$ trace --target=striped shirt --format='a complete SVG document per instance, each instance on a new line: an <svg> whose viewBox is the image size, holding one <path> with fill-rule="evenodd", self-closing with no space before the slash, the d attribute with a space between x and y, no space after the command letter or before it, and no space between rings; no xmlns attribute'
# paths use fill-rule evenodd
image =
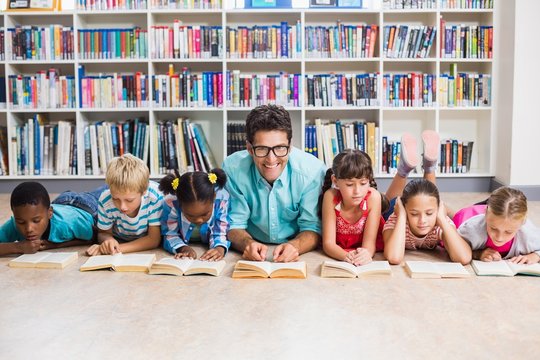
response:
<svg viewBox="0 0 540 360"><path fill-rule="evenodd" d="M159 226L162 209L163 196L158 189L158 184L154 182L150 181L148 189L142 196L140 207L138 213L135 217L130 217L122 212L115 206L109 189L105 190L100 197L99 201L98 216L98 228L101 230L110 230L112 227L112 232L115 239L125 241L132 241L147 235L149 226Z"/></svg>
<svg viewBox="0 0 540 360"><path fill-rule="evenodd" d="M429 233L422 237L419 237L413 234L407 220L405 231L405 247L407 250L428 249L434 249L441 243L442 239L442 235L443 231L439 226L435 226ZM390 229L394 229L396 224L397 218L396 214L394 212L388 219L385 223L383 230L383 232ZM448 223L455 227L453 221L447 216L446 218Z"/></svg>
<svg viewBox="0 0 540 360"><path fill-rule="evenodd" d="M186 219L180 208L176 195L167 195L164 199L161 220L161 231L164 239L163 244L165 250L175 255L178 249L189 244L190 240L194 237L197 226ZM231 243L227 239L227 233L229 229L228 209L229 199L229 194L225 189L217 190L212 214L209 220L205 223L200 225L199 232L200 237L203 243L209 244L209 248L222 247L227 251Z"/></svg>

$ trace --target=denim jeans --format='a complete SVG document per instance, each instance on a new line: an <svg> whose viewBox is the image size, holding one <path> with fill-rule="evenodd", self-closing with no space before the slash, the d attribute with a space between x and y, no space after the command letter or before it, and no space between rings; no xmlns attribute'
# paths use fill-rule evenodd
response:
<svg viewBox="0 0 540 360"><path fill-rule="evenodd" d="M80 192L66 191L60 194L56 199L52 201L52 204L71 205L83 210L91 214L94 220L94 224L97 220L98 210L98 201L100 196L102 192L108 189L107 185L104 185L92 191L88 192Z"/></svg>

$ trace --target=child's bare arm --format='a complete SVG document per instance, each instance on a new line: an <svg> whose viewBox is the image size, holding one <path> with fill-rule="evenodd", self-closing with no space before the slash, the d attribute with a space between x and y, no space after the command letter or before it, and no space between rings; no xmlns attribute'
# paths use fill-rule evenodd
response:
<svg viewBox="0 0 540 360"><path fill-rule="evenodd" d="M394 211L396 218L395 228L383 231L384 249L384 256L391 264L395 265L400 264L403 259L405 250L406 218L407 217L405 209L401 201L401 198L398 197L395 204Z"/></svg>
<svg viewBox="0 0 540 360"><path fill-rule="evenodd" d="M332 190L327 190L323 197L322 214L322 243L325 254L339 261L345 261L348 253L336 243L336 215L335 215L333 199L334 195Z"/></svg>
<svg viewBox="0 0 540 360"><path fill-rule="evenodd" d="M39 250L44 250L60 248L75 246L88 245L89 241L88 241L76 239L70 241L58 243L52 242L48 240L42 240L41 243Z"/></svg>
<svg viewBox="0 0 540 360"><path fill-rule="evenodd" d="M161 240L161 236L160 225L154 226L149 226L147 235L136 240L120 244L119 246L120 252L125 253L133 252L142 251L153 249L158 247Z"/></svg>
<svg viewBox="0 0 540 360"><path fill-rule="evenodd" d="M17 254L29 254L36 253L40 248L41 240L37 240L31 241L24 240L24 241L4 243L0 243L0 256L6 255Z"/></svg>
<svg viewBox="0 0 540 360"><path fill-rule="evenodd" d="M463 265L469 264L472 259L472 250L468 243L460 236L455 226L449 223L447 216L447 211L444 203L441 201L439 206L439 210L437 216L437 224L442 230L442 238L445 248L453 262L459 262Z"/></svg>
<svg viewBox="0 0 540 360"><path fill-rule="evenodd" d="M362 248L366 249L372 258L376 250L376 242L378 234L380 224L381 212L381 194L375 189L371 187L371 194L368 201L369 214L365 226L363 234L362 244Z"/></svg>
<svg viewBox="0 0 540 360"><path fill-rule="evenodd" d="M511 262L519 264L534 264L539 262L540 260L540 254L539 256L537 252L532 252L532 253L525 255L519 255L514 257L510 259L510 263Z"/></svg>

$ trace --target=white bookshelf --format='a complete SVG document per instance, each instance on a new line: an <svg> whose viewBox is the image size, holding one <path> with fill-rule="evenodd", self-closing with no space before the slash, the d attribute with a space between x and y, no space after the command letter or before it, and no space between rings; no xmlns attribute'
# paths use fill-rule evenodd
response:
<svg viewBox="0 0 540 360"><path fill-rule="evenodd" d="M16 125L24 122L27 116L37 112L47 113L51 121L68 120L75 124L78 146L78 175L66 176L40 176L40 178L63 179L99 179L104 176L85 176L84 127L90 123L100 121L117 121L141 117L147 119L151 127L161 121L184 117L201 124L217 162L221 163L226 156L227 146L227 122L244 122L250 108L236 108L228 106L225 99L225 74L229 70L263 74L284 71L301 75L332 72L351 73L377 72L381 74L417 71L439 75L449 70L451 64L457 64L458 71L486 73L492 74L491 106L487 107L387 107L383 105L382 90L378 91L380 105L364 107L310 107L305 104L304 82L300 87L301 104L297 107L287 107L293 122L293 146L304 148L306 124L311 124L316 117L332 121L338 119L345 123L360 119L377 123L379 130L379 154L382 135L397 142L403 132L409 131L419 139L422 130L431 129L438 131L443 139L450 138L474 141L471 172L464 174L439 174L443 177L490 177L494 175L494 150L491 143L495 133L494 106L497 78L493 72L495 59L449 59L440 57L439 19L443 17L449 23L480 25L494 25L495 40L493 47L497 46L497 30L493 21L498 1L495 1L495 8L487 10L439 9L406 10L360 9L268 9L178 10L160 9L113 11L92 11L70 10L61 12L15 13L4 12L0 17L0 26L60 24L73 27L77 45L77 30L91 28L117 28L138 26L148 30L155 25L172 25L174 19L180 19L184 25L222 26L224 37L226 26L249 26L264 24L271 25L286 21L291 25L300 20L303 37L305 25L334 25L338 20L346 24L374 24L379 26L374 57L354 59L342 58L322 59L303 56L286 59L229 59L222 48L223 57L218 59L155 59L151 58L111 60L82 59L76 54L74 60L38 61L11 60L10 49L6 49L6 59L0 62L0 76L7 77L12 74L30 74L53 67L59 68L63 73L78 76L77 69L80 64L84 65L87 73L126 72L141 71L149 76L166 73L169 65L173 64L176 71L187 65L193 72L214 71L223 72L224 104L222 108L156 108L150 103L148 107L113 109L91 109L78 107L73 109L14 109L8 104L7 109L0 109L0 125L7 126L10 137ZM429 25L437 27L438 34L429 54L424 59L384 58L382 45L383 27L388 24ZM161 176L156 170L154 148L155 136L151 136L149 161L153 178ZM391 176L380 172L381 159L379 155L375 176L383 178ZM11 175L0 177L6 179L23 179L27 177ZM12 170L15 164L9 164Z"/></svg>

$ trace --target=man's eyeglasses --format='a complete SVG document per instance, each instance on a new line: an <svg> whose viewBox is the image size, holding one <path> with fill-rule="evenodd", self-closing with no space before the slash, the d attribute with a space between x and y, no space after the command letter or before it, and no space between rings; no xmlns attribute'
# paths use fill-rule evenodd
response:
<svg viewBox="0 0 540 360"><path fill-rule="evenodd" d="M254 146L252 145L253 152L255 156L261 158L266 157L269 155L270 151L272 151L276 157L285 157L289 153L290 145L286 146L282 145L274 146L275 147L261 146Z"/></svg>

